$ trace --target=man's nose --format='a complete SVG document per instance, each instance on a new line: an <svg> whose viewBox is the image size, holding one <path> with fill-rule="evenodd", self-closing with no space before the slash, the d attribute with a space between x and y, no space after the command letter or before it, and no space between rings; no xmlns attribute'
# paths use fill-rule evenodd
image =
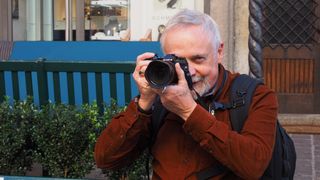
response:
<svg viewBox="0 0 320 180"><path fill-rule="evenodd" d="M193 64L189 64L189 72L191 76L194 76L196 74L196 70L195 69L192 65Z"/></svg>

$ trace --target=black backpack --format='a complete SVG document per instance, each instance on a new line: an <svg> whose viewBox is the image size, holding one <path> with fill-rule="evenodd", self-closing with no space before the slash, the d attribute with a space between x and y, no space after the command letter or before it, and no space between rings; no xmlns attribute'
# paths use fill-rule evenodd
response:
<svg viewBox="0 0 320 180"><path fill-rule="evenodd" d="M231 85L230 96L230 104L224 104L216 102L213 102L216 107L216 110L229 110L230 114L230 118L233 130L240 132L244 124L247 117L252 98L256 88L259 84L263 84L262 82L247 75L242 75L237 76ZM276 134L276 138L272 158L268 166L263 175L260 179L266 180L270 179L275 180L292 180L294 176L296 160L296 155L295 148L294 144L292 140L278 121L277 120ZM156 139L157 134L159 130L163 123L163 119L164 119L168 112L162 105L158 98L156 105L155 103L154 110L152 116L151 131L152 135L151 146L152 146ZM198 179L207 179L211 177L215 176L228 170L223 165L219 165L214 167L206 169L197 173Z"/></svg>

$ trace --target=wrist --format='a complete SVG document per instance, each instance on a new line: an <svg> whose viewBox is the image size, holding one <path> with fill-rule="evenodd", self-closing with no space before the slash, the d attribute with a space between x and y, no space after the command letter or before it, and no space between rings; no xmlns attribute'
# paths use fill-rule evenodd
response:
<svg viewBox="0 0 320 180"><path fill-rule="evenodd" d="M136 97L135 100L137 108L138 111L144 114L148 114L148 115L152 113L152 101L150 104L150 100L148 101L146 101L140 98L140 95Z"/></svg>
<svg viewBox="0 0 320 180"><path fill-rule="evenodd" d="M197 103L193 103L190 107L191 108L186 109L180 116L184 121L188 121L187 120L191 115L195 109L197 105Z"/></svg>

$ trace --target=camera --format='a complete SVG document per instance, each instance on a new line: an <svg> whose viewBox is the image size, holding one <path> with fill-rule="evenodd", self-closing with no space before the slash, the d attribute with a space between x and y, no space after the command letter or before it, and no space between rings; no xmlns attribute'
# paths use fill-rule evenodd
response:
<svg viewBox="0 0 320 180"><path fill-rule="evenodd" d="M189 88L190 89L192 89L192 80L191 76L189 72L188 64L186 58L179 57L173 54L168 54L163 57L164 58L159 58L159 57L155 55L155 56L147 60L152 60L149 64L145 72L145 77L151 87L160 89L172 84L177 84L178 80L177 74L175 70L175 64L179 62L180 66L184 72Z"/></svg>

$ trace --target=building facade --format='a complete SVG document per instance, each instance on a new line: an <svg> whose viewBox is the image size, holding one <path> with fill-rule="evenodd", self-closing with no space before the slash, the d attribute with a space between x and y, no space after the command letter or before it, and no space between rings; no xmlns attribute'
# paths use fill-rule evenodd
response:
<svg viewBox="0 0 320 180"><path fill-rule="evenodd" d="M73 41L111 40L134 41L158 41L161 34L161 30L169 18L179 10L185 8L194 9L211 15L217 22L220 27L222 36L225 43L225 59L224 64L230 69L244 73L248 73L248 64L247 60L248 52L248 14L249 16L248 4L249 0L240 3L232 1L226 1L220 2L212 0L180 0L176 1L168 0L155 0L153 1L145 0L56 0L11 0L7 1L0 1L1 14L0 23L1 28L0 35L0 41ZM246 14L241 16L234 16L237 12ZM234 17L239 17L235 22Z"/></svg>
<svg viewBox="0 0 320 180"><path fill-rule="evenodd" d="M207 13L214 18L219 26L225 48L223 64L232 71L243 73L251 73L254 65L264 82L278 94L280 106L280 112L289 113L320 113L320 70L320 19L320 0L295 0L289 1L281 0L194 0L68 0L9 0L0 2L0 41L10 48L10 42L25 41L72 41L158 41L162 29L169 18L179 10L185 8L193 9ZM2 48L2 54L6 55L9 48Z"/></svg>
<svg viewBox="0 0 320 180"><path fill-rule="evenodd" d="M127 39L134 40L140 40L147 33L151 30L152 40L156 41L159 35L158 30L174 13L183 8L196 9L200 11L204 11L204 1L187 0L187 1L158 0L154 1L141 0L137 1L129 0L57 0L49 0L45 1L39 0L10 0L8 1L1 1L1 7L2 15L1 24L3 28L1 35L1 40L18 41L68 41L111 40L118 40L126 35L126 31L130 31L130 35Z"/></svg>

